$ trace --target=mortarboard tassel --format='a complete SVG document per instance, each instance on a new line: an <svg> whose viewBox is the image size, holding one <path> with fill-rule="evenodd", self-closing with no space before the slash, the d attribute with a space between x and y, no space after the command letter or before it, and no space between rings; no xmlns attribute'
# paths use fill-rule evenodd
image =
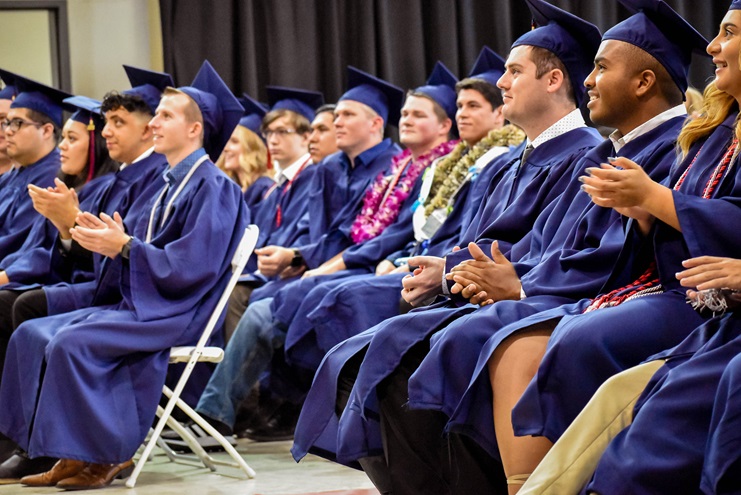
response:
<svg viewBox="0 0 741 495"><path fill-rule="evenodd" d="M88 173L86 183L92 180L95 172L95 125L91 114L87 129L89 132L89 150Z"/></svg>

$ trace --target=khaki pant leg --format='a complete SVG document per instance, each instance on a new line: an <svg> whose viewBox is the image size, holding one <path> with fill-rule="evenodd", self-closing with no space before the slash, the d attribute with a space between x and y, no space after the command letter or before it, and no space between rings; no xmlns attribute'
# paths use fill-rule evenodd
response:
<svg viewBox="0 0 741 495"><path fill-rule="evenodd" d="M664 363L664 360L655 360L629 369L612 377L603 384L537 467L519 492L520 495L547 495L566 495L578 493L590 479L603 453L612 439L632 422L634 406L651 378Z"/></svg>

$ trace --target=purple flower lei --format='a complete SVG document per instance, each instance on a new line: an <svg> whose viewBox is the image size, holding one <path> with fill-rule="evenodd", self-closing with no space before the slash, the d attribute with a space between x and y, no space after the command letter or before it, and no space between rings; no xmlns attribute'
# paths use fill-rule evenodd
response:
<svg viewBox="0 0 741 495"><path fill-rule="evenodd" d="M412 190L416 181L421 174L434 160L451 152L459 141L453 140L444 143L434 148L428 153L409 163L405 175L398 180L392 192L388 190L392 181L407 166L407 162L411 160L411 153L408 149L393 158L389 175L379 174L372 185L366 192L361 210L350 229L350 235L353 242L359 244L374 238L393 222L398 216L401 206Z"/></svg>

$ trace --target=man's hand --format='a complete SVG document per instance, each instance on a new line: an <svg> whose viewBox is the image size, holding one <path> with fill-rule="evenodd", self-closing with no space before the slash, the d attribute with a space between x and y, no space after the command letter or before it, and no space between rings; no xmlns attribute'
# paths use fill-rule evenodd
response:
<svg viewBox="0 0 741 495"><path fill-rule="evenodd" d="M455 282L451 289L451 293L459 293L473 304L487 305L500 300L519 300L522 286L513 266L499 250L497 241L491 244L491 259L484 253L479 246L471 242L468 247L473 259L464 261L453 268L446 278Z"/></svg>
<svg viewBox="0 0 741 495"><path fill-rule="evenodd" d="M76 221L78 225L70 230L72 238L87 250L101 254L110 258L114 258L119 255L123 247L129 240L130 236L125 233L122 219L119 213L115 212L113 217L101 212L100 219L88 212L82 212L77 215Z"/></svg>
<svg viewBox="0 0 741 495"><path fill-rule="evenodd" d="M74 227L76 217L79 212L79 200L75 190L68 188L61 180L55 178L55 188L40 188L29 183L28 187L29 195L32 201L35 210L50 221L58 230L62 239L70 239L69 229Z"/></svg>
<svg viewBox="0 0 741 495"><path fill-rule="evenodd" d="M289 266L294 256L293 250L291 249L278 246L267 246L254 251L258 256L258 270L264 275L269 277L277 275Z"/></svg>
<svg viewBox="0 0 741 495"><path fill-rule="evenodd" d="M445 266L445 261L443 258L428 256L417 256L409 259L409 265L417 267L412 274L405 277L402 281L403 288L401 295L407 302L413 306L421 306L442 292L442 277Z"/></svg>

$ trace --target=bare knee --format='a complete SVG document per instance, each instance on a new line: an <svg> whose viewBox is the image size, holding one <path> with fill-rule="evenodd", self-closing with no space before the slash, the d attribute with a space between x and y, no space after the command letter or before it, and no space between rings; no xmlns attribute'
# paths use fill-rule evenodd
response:
<svg viewBox="0 0 741 495"><path fill-rule="evenodd" d="M504 380L508 382L515 380L525 380L530 381L537 371L539 365L545 353L552 330L552 326L545 327L536 325L513 335L503 341L497 348L488 363L490 376L493 384L495 380Z"/></svg>

